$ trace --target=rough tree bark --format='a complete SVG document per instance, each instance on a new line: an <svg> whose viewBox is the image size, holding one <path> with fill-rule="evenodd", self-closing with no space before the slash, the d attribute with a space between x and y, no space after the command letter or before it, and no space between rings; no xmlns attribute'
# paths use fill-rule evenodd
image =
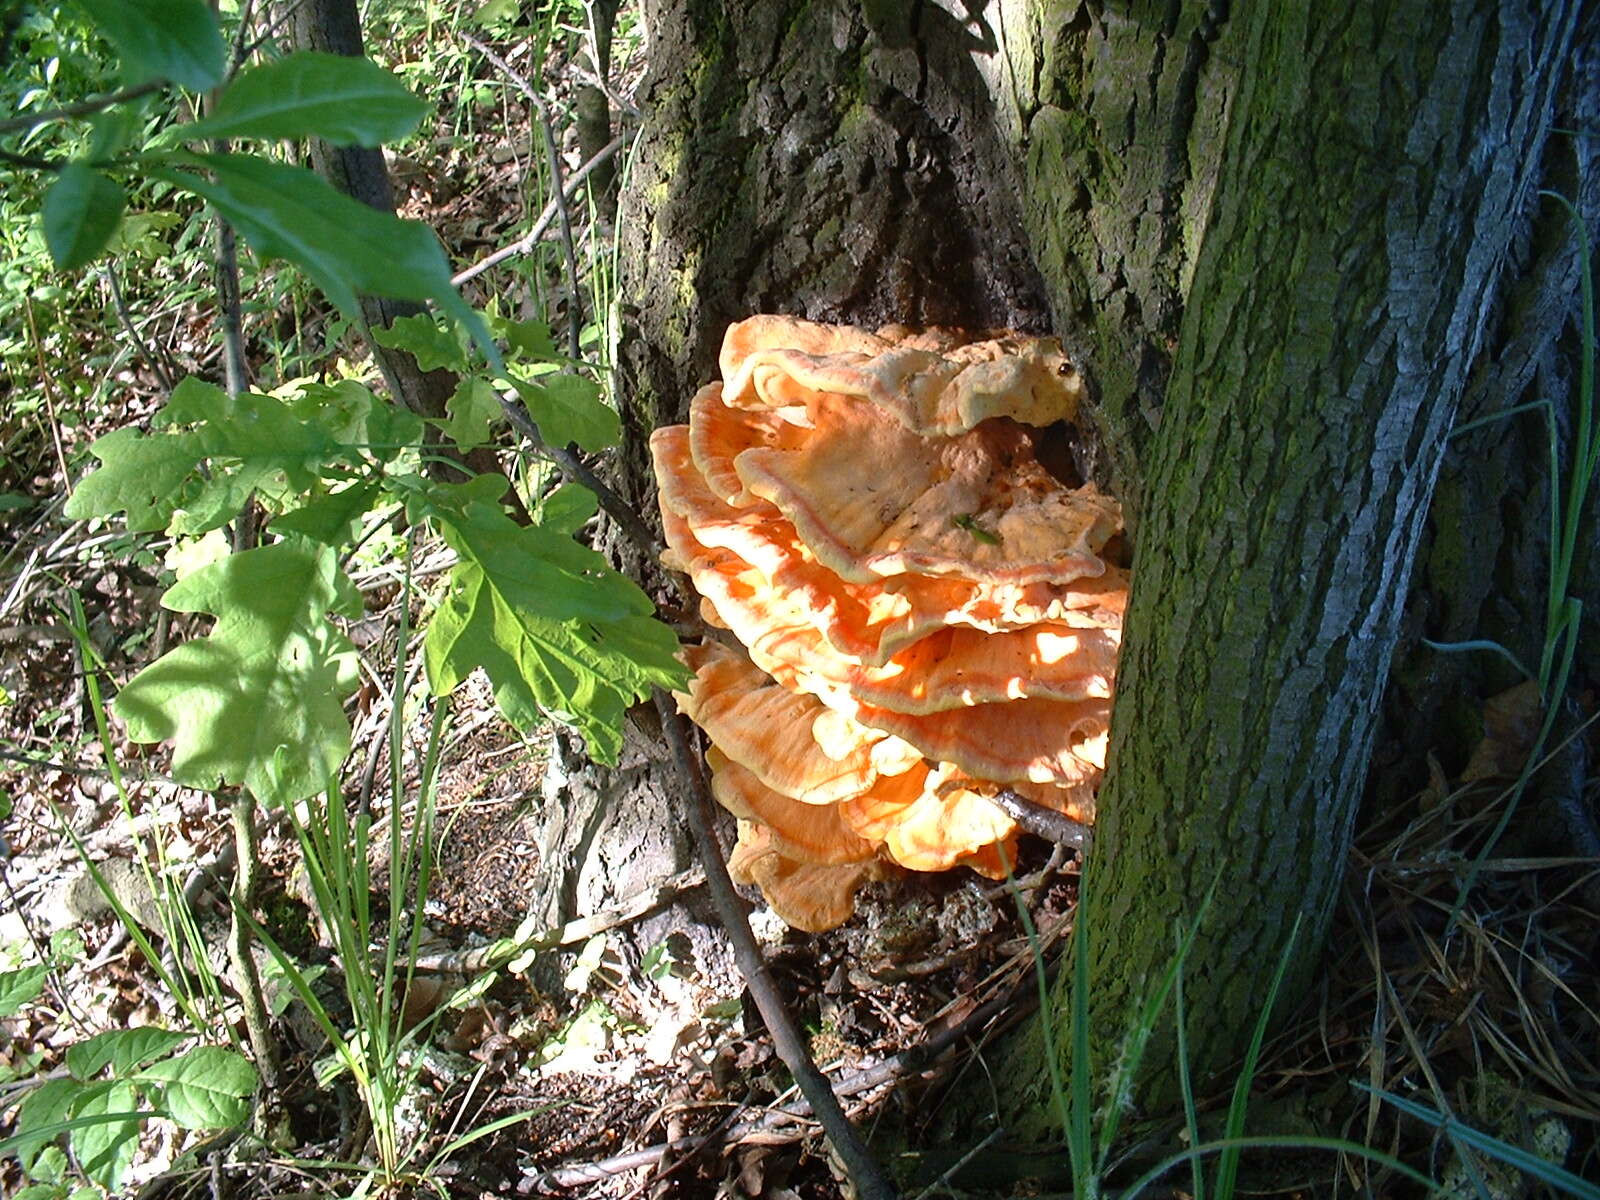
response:
<svg viewBox="0 0 1600 1200"><path fill-rule="evenodd" d="M1091 1014L1099 1067L1117 1060L1129 1022L1170 960L1175 930L1192 920L1208 885L1217 885L1185 972L1197 1000L1189 1053L1201 1073L1224 1066L1261 1007L1268 975L1299 921L1287 994L1298 996L1324 939L1366 779L1376 718L1445 441L1486 340L1513 245L1539 212L1538 167L1572 55L1578 4L1464 3L1257 5L1217 43L1242 64L1224 124L1222 156L1144 483L1141 525L1102 815L1083 919L1093 931ZM1171 1040L1160 1038L1147 1053L1152 1098L1176 1096Z"/></svg>
<svg viewBox="0 0 1600 1200"><path fill-rule="evenodd" d="M621 207L631 331L625 354L623 486L644 511L653 501L642 441L711 377L725 324L760 310L837 320L1055 329L1094 382L1087 466L1122 495L1136 523L1135 583L1108 781L1093 860L1093 1005L1099 1046L1113 1049L1118 1021L1167 959L1174 922L1190 918L1213 879L1221 882L1188 975L1198 1067L1218 1066L1235 1050L1296 916L1304 918L1294 977L1314 962L1365 783L1377 714L1449 427L1463 401L1490 412L1559 370L1575 268L1569 233L1535 194L1543 180L1596 205L1591 148L1550 134L1562 101L1594 78L1594 4L1507 0L1296 5L1259 4L1230 21L1227 4L1024 0L774 0L735 8L710 0L647 3L650 52L639 157ZM605 834L672 811L659 751L642 738L619 784L575 766L564 820L584 836L550 839L552 871L588 881L570 903L593 904L609 889ZM1043 1056L1022 1052L1008 1103L1024 1119L1041 1095ZM1413 626L1434 636L1441 598L1415 599ZM1492 592L1473 580L1471 602L1449 610L1466 625ZM1423 572L1431 585L1460 587L1437 554ZM1592 123L1593 88L1561 118ZM1461 518L1446 513L1436 547L1463 536ZM1502 479L1519 478L1525 464L1490 455ZM1459 496L1481 481L1459 458Z"/></svg>

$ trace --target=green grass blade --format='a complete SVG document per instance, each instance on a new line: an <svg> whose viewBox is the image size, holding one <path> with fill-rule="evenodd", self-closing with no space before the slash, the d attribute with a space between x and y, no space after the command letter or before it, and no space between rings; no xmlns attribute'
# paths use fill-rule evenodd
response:
<svg viewBox="0 0 1600 1200"><path fill-rule="evenodd" d="M1532 680L1537 678L1511 651L1499 642L1487 639L1476 639L1451 642L1440 642L1425 638L1420 638L1422 644L1438 652L1447 653L1458 653L1478 651L1487 651L1497 654L1513 666L1525 679Z"/></svg>
<svg viewBox="0 0 1600 1200"><path fill-rule="evenodd" d="M1007 873L1007 884L1016 906L1030 949L1040 1006L1040 1018L1044 1032L1047 1066L1052 1088L1052 1096L1064 1136L1070 1148L1074 1145L1071 1113L1060 1072L1059 1056L1056 1051L1055 1024L1052 1018L1048 985L1043 958L1043 949L1034 924L1012 876L1009 857L1002 848L1001 854ZM1075 1176L1078 1161L1074 1150L1074 1168Z"/></svg>
<svg viewBox="0 0 1600 1200"><path fill-rule="evenodd" d="M1101 1128L1100 1143L1100 1161L1107 1161L1116 1140L1125 1106L1126 1092L1136 1077L1151 1036L1176 985L1213 898L1217 884L1215 879L1208 889L1191 924L1183 936L1172 959L1157 985L1147 997L1124 1041L1124 1050L1115 1073L1110 1081L1110 1095Z"/></svg>
<svg viewBox="0 0 1600 1200"><path fill-rule="evenodd" d="M1076 1194L1083 1196L1096 1194L1099 1162L1092 1155L1092 1061L1090 1057L1090 1003L1089 996L1091 935L1085 915L1084 891L1081 885L1074 922L1072 951L1074 972L1070 1012L1072 1055L1070 1071L1071 1123L1069 1149L1072 1160Z"/></svg>
<svg viewBox="0 0 1600 1200"><path fill-rule="evenodd" d="M1122 1200L1132 1200L1169 1171L1183 1162L1226 1150L1271 1149L1325 1150L1354 1155L1389 1168L1425 1189L1429 1196L1441 1190L1432 1180L1395 1157L1350 1140L1328 1137L1281 1135L1264 1135L1220 1139L1176 1152L1149 1169L1122 1193Z"/></svg>
<svg viewBox="0 0 1600 1200"><path fill-rule="evenodd" d="M1191 1146L1200 1144L1198 1117L1189 1064L1187 1032L1187 1014L1183 984L1183 972L1180 971L1175 981L1174 994L1179 1083L1182 1095L1188 1141ZM1205 1178L1200 1159L1195 1157L1191 1162L1193 1200L1206 1200Z"/></svg>
<svg viewBox="0 0 1600 1200"><path fill-rule="evenodd" d="M1301 928L1301 918L1298 914L1286 944L1280 955L1262 1010L1253 1030L1251 1041L1231 1099L1225 1126L1225 1141L1242 1138L1250 1090L1258 1067L1261 1050L1274 1007ZM1218 1166L1216 1193L1218 1200L1232 1200L1236 1187L1241 1148L1227 1147L1221 1151Z"/></svg>
<svg viewBox="0 0 1600 1200"><path fill-rule="evenodd" d="M1600 1187L1520 1147L1507 1143L1428 1106L1381 1089L1357 1082L1354 1086L1375 1096L1411 1116L1494 1159L1522 1171L1546 1186L1586 1200L1600 1200Z"/></svg>

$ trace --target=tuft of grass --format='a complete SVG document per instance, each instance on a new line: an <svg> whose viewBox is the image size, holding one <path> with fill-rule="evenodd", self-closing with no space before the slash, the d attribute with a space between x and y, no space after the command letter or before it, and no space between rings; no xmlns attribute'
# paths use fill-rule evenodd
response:
<svg viewBox="0 0 1600 1200"><path fill-rule="evenodd" d="M1088 1001L1091 930L1083 920L1084 892L1080 891L1077 922L1072 932L1073 985L1065 1014L1052 1011L1038 935L1015 886L1012 892L1031 948L1046 1030L1053 1100L1072 1168L1075 1197L1095 1198L1114 1195L1125 1200L1143 1195L1173 1171L1188 1163L1190 1195L1196 1200L1233 1200L1241 1194L1241 1167L1247 1150L1324 1152L1355 1157L1382 1167L1434 1195L1440 1185L1390 1152L1348 1138L1299 1135L1253 1135L1248 1133L1250 1093L1259 1073L1265 1041L1300 925L1298 920L1279 959L1230 1095L1220 1137L1204 1141L1189 1048L1189 1013L1184 986L1185 964L1210 900L1210 891L1192 924L1174 930L1174 952L1169 966L1125 1029L1105 1085L1106 1102L1095 1108ZM1176 1066L1183 1108L1186 1146L1165 1156L1124 1187L1113 1182L1122 1120L1129 1107L1130 1090L1169 998L1174 1005ZM1359 1081L1353 1085L1444 1132L1459 1149L1470 1148L1554 1190L1589 1200L1600 1200L1600 1189L1539 1156L1476 1130L1451 1116ZM1072 1048L1067 1080L1063 1080L1056 1040L1063 1028ZM1214 1156L1217 1166L1208 1176L1204 1163ZM1471 1157L1463 1151L1460 1156L1471 1172Z"/></svg>

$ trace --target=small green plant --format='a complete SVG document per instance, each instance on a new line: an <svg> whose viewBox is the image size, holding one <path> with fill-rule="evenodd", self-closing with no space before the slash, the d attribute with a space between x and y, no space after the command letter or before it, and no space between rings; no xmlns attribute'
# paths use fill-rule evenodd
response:
<svg viewBox="0 0 1600 1200"><path fill-rule="evenodd" d="M434 1177L439 1164L471 1143L545 1110L524 1111L448 1137L424 1154L424 1132L407 1128L407 1111L415 1106L424 1059L421 1050L442 1013L468 1007L495 979L490 971L424 1016L408 1019L416 959L424 928L423 911L433 869L437 773L449 702L435 703L408 820L404 778L405 662L403 654L395 669L390 720L390 765L385 916L374 915L373 818L369 811L353 811L338 788L288 807L306 877L334 952L352 1023L347 1030L337 1025L313 985L315 977L278 946L267 930L256 927L282 978L315 1019L332 1048L317 1072L323 1086L348 1075L369 1118L374 1161L354 1194L389 1194L403 1186L438 1186Z"/></svg>
<svg viewBox="0 0 1600 1200"><path fill-rule="evenodd" d="M67 1048L64 1072L41 1079L21 1094L14 1117L15 1134L0 1141L0 1153L14 1155L32 1184L18 1194L36 1200L68 1196L76 1177L110 1194L118 1190L125 1179L146 1122L153 1117L167 1118L186 1130L210 1130L234 1127L247 1117L258 1077L249 1062L229 1047L202 1045L178 1052L194 1036L187 1032L148 1027L105 1031ZM11 1016L38 997L48 968L37 964L0 975L0 1016Z"/></svg>

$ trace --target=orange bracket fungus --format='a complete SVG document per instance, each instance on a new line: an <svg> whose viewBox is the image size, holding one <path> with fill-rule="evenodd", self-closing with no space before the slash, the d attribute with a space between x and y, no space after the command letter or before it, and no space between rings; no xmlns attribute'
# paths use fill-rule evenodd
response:
<svg viewBox="0 0 1600 1200"><path fill-rule="evenodd" d="M1083 383L1054 340L887 327L876 332L759 315L729 327L721 355L722 378L693 397L688 425L659 428L650 439L671 566L690 576L706 623L731 635L684 650L695 677L678 704L708 734L713 794L738 819L739 839L729 866L736 881L758 885L774 911L793 927L820 932L848 920L860 884L898 868L934 872L962 865L999 878L1017 834L1016 797L1080 822L1091 821L1105 749L1128 576L1104 557L1122 522L1119 506L1091 485L1071 487L1046 468L1036 449L1046 427L1075 418Z"/></svg>

